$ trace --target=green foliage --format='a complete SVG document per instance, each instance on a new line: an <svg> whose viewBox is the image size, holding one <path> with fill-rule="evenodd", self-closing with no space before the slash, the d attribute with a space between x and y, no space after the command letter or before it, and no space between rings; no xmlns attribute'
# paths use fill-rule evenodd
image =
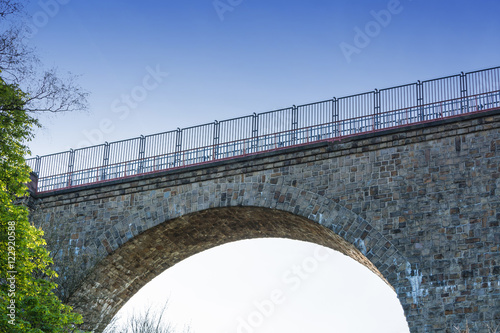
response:
<svg viewBox="0 0 500 333"><path fill-rule="evenodd" d="M33 127L38 126L38 122L24 110L26 95L15 86L8 84L0 77L0 312L0 332L26 333L57 332L69 332L74 330L74 326L82 322L81 316L72 312L72 308L62 303L53 292L56 285L50 280L57 274L49 267L52 261L46 248L42 230L36 228L29 223L28 217L29 213L28 208L21 204L19 199L26 196L30 170L23 159L29 152L25 143L31 139Z"/></svg>

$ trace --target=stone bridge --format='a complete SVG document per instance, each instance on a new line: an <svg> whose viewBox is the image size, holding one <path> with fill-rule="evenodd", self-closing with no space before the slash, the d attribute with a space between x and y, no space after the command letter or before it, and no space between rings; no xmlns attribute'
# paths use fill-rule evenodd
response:
<svg viewBox="0 0 500 333"><path fill-rule="evenodd" d="M500 213L500 109L445 120L276 151L224 161L35 195L34 224L56 226L58 234L68 243L82 251L96 252L105 256L70 301L85 318L99 318L87 324L88 329L100 332L128 299L153 278L189 256L225 243L252 238L277 237L308 241L337 250L353 258L370 269L394 289L401 303L411 332L452 332L454 326L469 323L472 331L487 332L487 325L500 324L500 230L498 221Z"/></svg>

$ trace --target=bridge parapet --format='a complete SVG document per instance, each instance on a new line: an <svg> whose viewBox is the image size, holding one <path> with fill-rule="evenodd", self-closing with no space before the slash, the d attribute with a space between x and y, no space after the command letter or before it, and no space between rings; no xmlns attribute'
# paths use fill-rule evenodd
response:
<svg viewBox="0 0 500 333"><path fill-rule="evenodd" d="M162 171L230 159L324 141L334 141L348 137L418 124L433 122L466 114L490 110L500 107L500 67L488 69L445 77L349 96L267 112L151 135L28 159L28 163L39 177L37 188L39 192L53 191Z"/></svg>

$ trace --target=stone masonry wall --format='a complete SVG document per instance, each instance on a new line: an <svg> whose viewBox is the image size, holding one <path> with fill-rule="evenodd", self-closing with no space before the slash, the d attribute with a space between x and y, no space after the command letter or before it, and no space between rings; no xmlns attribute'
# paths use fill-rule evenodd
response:
<svg viewBox="0 0 500 333"><path fill-rule="evenodd" d="M96 251L106 257L96 270L96 276L84 284L73 300L86 317L98 314L99 318L92 328L99 331L128 298L152 278L177 262L204 249L239 239L262 237L283 237L306 240L334 248L356 259L384 278L395 290L403 307L411 332L452 332L452 327L469 322L472 331L487 332L487 325L500 324L500 230L499 226L500 158L500 112L496 110L440 122L311 145L206 165L36 196L32 219L38 225L55 230L68 243L84 251Z"/></svg>

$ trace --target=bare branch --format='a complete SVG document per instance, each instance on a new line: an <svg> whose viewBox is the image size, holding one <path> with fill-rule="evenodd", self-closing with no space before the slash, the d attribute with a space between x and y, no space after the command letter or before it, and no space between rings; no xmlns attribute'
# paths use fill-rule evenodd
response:
<svg viewBox="0 0 500 333"><path fill-rule="evenodd" d="M113 318L112 322L104 331L104 333L173 333L177 331L173 325L164 320L168 306L168 302L165 302L162 306L157 309L150 305L140 312L135 312L129 317L124 325L118 324L118 317ZM185 333L189 333L190 331L189 327L185 327L183 331Z"/></svg>
<svg viewBox="0 0 500 333"><path fill-rule="evenodd" d="M87 99L88 93L80 88L76 83L76 77L69 72L67 78L63 79L58 75L57 70L54 68L45 72L42 79L30 85L28 89L29 95L26 106L26 110L30 112L62 112L84 110L87 108Z"/></svg>
<svg viewBox="0 0 500 333"><path fill-rule="evenodd" d="M27 36L27 28L20 23L7 22L4 17L16 14L22 14L22 6L18 0L0 0L0 69L2 77L6 82L15 84L27 94L26 110L30 112L62 112L84 110L88 108L87 98L89 93L83 90L77 83L77 77L69 73L62 77L56 68L44 69L33 47L30 46Z"/></svg>
<svg viewBox="0 0 500 333"><path fill-rule="evenodd" d="M12 0L0 0L0 18L4 18L13 14L15 14L21 12L23 8L23 6L20 2Z"/></svg>

